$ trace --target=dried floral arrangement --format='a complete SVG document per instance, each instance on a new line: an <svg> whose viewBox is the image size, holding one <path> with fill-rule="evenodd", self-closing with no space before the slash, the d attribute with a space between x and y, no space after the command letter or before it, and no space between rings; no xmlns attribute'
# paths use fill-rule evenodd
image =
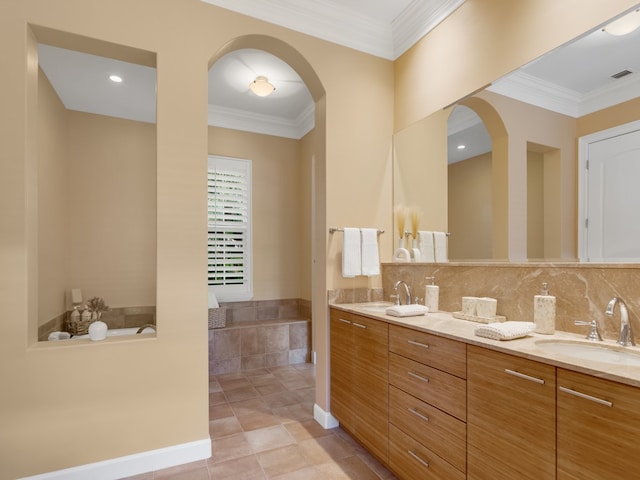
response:
<svg viewBox="0 0 640 480"><path fill-rule="evenodd" d="M97 312L99 317L102 312L110 310L110 307L105 304L104 300L100 297L91 297L87 302L87 308L92 312Z"/></svg>

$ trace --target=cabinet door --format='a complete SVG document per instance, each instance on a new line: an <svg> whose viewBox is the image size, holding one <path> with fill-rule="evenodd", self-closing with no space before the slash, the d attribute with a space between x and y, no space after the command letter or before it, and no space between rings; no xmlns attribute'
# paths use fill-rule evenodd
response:
<svg viewBox="0 0 640 480"><path fill-rule="evenodd" d="M337 310L331 310L330 320L330 409L332 414L341 424L346 429L352 431L355 423L352 406L353 402L353 385L354 377L352 365L354 348L351 315Z"/></svg>
<svg viewBox="0 0 640 480"><path fill-rule="evenodd" d="M640 389L558 368L557 416L557 458L558 466L557 479L562 480L619 480L640 479Z"/></svg>
<svg viewBox="0 0 640 480"><path fill-rule="evenodd" d="M555 406L556 392L555 367L478 347L467 346L467 403L467 472L469 480L484 479L489 480L502 479L535 480L554 479L556 474L556 410Z"/></svg>
<svg viewBox="0 0 640 480"><path fill-rule="evenodd" d="M355 428L354 432L360 441L380 460L387 462L388 438L388 325L384 322L353 315L352 320L352 326L354 342L353 359L353 413L355 417Z"/></svg>

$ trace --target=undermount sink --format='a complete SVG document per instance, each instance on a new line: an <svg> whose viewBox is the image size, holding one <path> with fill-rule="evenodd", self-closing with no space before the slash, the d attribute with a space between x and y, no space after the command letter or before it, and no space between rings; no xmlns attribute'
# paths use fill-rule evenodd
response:
<svg viewBox="0 0 640 480"><path fill-rule="evenodd" d="M587 360L622 366L640 366L640 351L630 350L626 347L596 343L565 340L539 340L535 342L537 346L551 353L555 353L576 359Z"/></svg>

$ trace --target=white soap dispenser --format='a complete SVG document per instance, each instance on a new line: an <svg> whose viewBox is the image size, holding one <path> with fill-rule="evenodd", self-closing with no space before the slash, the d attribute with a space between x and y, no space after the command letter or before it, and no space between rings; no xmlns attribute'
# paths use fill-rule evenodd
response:
<svg viewBox="0 0 640 480"><path fill-rule="evenodd" d="M556 304L556 297L548 294L548 284L543 281L541 295L534 295L534 314L535 332L542 334L554 334L555 330Z"/></svg>
<svg viewBox="0 0 640 480"><path fill-rule="evenodd" d="M435 275L430 277L425 277L426 280L430 280L431 284L426 285L425 290L425 303L430 313L434 313L438 311L439 305L439 286L435 285Z"/></svg>

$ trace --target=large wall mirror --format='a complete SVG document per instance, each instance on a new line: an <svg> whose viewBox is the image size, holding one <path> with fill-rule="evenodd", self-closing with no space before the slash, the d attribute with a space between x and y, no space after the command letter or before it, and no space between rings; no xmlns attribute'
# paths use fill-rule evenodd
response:
<svg viewBox="0 0 640 480"><path fill-rule="evenodd" d="M449 232L449 260L454 261L569 261L640 262L640 221L634 215L620 214L630 202L637 205L640 200L629 196L637 190L632 183L640 150L640 134L629 134L629 144L603 154L606 159L586 174L586 151L601 140L601 132L611 130L613 136L619 136L621 125L631 133L640 129L634 122L640 120L640 27L619 36L607 27L590 32L523 67L455 105L419 121L394 135L394 203L415 206L422 212L421 228ZM602 185L599 199L593 200L595 185ZM592 205L607 205L596 220L596 208ZM640 11L634 9L627 18L640 18ZM578 140L595 135L593 142ZM620 238L633 239L621 246ZM591 191L587 190L589 176L592 183Z"/></svg>
<svg viewBox="0 0 640 480"><path fill-rule="evenodd" d="M70 295L71 289L81 289L84 305L90 297L102 297L111 310L105 319L111 328L133 327L140 323L155 323L156 287L156 61L154 53L39 27L32 26L38 54L37 115L38 170L37 174L38 340L46 340L49 331L66 329L65 323L72 305Z"/></svg>

